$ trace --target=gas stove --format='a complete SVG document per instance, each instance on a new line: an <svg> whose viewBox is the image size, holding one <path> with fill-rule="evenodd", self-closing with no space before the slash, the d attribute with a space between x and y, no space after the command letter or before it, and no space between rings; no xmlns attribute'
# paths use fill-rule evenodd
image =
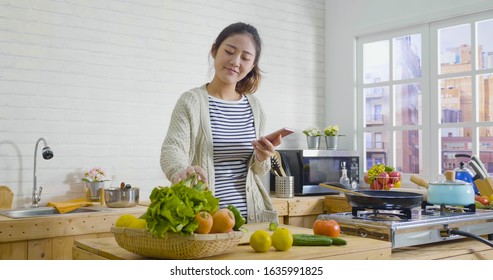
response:
<svg viewBox="0 0 493 280"><path fill-rule="evenodd" d="M409 246L419 245L463 238L465 237L453 232L464 232L474 235L488 235L489 240L493 239L493 210L477 209L473 206L469 208L465 207L449 207L428 205L411 209L391 210L382 210L353 208L351 212L324 214L319 215L318 218L324 220L331 219L336 220L339 224L343 233L358 236L386 240L392 243L392 248L397 248Z"/></svg>

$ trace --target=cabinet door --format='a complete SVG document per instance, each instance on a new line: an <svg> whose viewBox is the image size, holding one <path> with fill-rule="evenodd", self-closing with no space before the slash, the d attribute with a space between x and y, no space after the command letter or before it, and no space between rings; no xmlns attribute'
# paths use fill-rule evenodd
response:
<svg viewBox="0 0 493 280"><path fill-rule="evenodd" d="M28 259L27 254L28 251L27 246L27 241L18 241L14 242L8 242L0 243L0 260L26 260Z"/></svg>

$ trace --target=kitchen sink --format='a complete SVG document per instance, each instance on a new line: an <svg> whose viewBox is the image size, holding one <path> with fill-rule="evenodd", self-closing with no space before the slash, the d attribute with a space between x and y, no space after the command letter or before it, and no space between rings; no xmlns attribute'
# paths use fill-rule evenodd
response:
<svg viewBox="0 0 493 280"><path fill-rule="evenodd" d="M37 208L21 208L5 210L0 211L0 215L7 216L7 217L16 219L23 218L29 218L45 216L58 216L85 213L110 212L115 211L107 208L97 207L82 207L67 213L59 213L55 208L51 207L39 207Z"/></svg>

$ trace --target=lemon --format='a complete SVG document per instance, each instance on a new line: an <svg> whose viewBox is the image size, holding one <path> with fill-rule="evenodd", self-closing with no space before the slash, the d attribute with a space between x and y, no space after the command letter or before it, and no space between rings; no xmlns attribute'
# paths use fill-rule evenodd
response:
<svg viewBox="0 0 493 280"><path fill-rule="evenodd" d="M250 245L255 251L260 252L267 252L270 248L272 244L272 240L271 237L267 231L263 230L257 230L251 235L250 240Z"/></svg>
<svg viewBox="0 0 493 280"><path fill-rule="evenodd" d="M276 229L272 235L271 240L272 238L272 244L276 250L281 251L285 251L291 248L293 243L293 238L292 234L289 229L281 227L280 227Z"/></svg>
<svg viewBox="0 0 493 280"><path fill-rule="evenodd" d="M269 230L272 231L276 230L278 228L278 224L277 221L273 221L271 222L270 222L269 226Z"/></svg>
<svg viewBox="0 0 493 280"><path fill-rule="evenodd" d="M142 219L137 219L133 221L127 226L130 228L146 228L147 222L146 224L146 220Z"/></svg>
<svg viewBox="0 0 493 280"><path fill-rule="evenodd" d="M121 216L116 220L115 225L117 227L128 227L130 224L132 222L138 219L134 216L130 214L125 214Z"/></svg>

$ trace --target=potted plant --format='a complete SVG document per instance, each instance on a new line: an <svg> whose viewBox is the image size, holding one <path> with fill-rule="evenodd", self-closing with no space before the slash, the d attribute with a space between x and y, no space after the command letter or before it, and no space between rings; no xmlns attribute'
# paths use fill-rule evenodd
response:
<svg viewBox="0 0 493 280"><path fill-rule="evenodd" d="M310 127L306 129L302 132L307 136L307 141L308 149L319 149L320 143L320 138L322 135L322 133L320 129L315 127Z"/></svg>
<svg viewBox="0 0 493 280"><path fill-rule="evenodd" d="M326 142L326 146L328 150L336 150L338 145L338 138L339 126L337 125L328 125L328 126L324 128L324 133Z"/></svg>
<svg viewBox="0 0 493 280"><path fill-rule="evenodd" d="M84 173L84 177L81 180L85 182L87 199L89 201L100 201L100 189L104 189L104 182L110 180L106 179L106 172L99 167L95 167Z"/></svg>

